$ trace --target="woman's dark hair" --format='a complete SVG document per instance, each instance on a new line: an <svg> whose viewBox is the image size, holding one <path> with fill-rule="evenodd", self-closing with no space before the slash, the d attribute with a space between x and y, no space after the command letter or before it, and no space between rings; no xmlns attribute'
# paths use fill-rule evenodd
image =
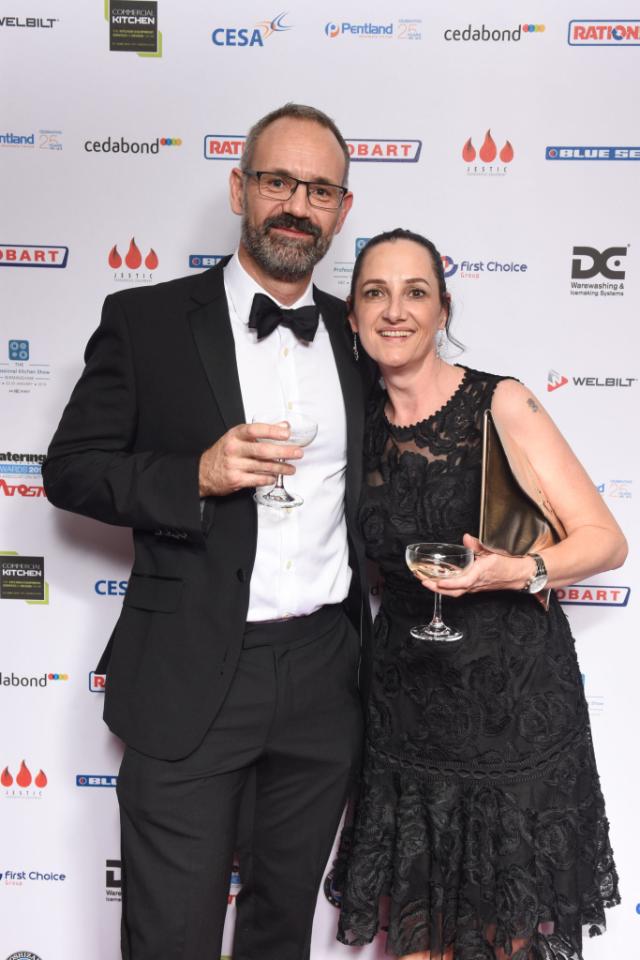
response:
<svg viewBox="0 0 640 960"><path fill-rule="evenodd" d="M463 345L450 334L450 325L452 317L452 308L450 295L447 290L443 264L441 255L433 243L424 236L409 230L401 228L396 228L392 230L380 233L368 240L366 244L360 251L355 261L352 275L349 299L350 303L355 302L355 291L365 257L372 248L383 243L399 240L408 240L420 245L428 251L437 280L440 299L441 304L447 308L447 319L445 325L446 336L451 343L460 349L464 349Z"/></svg>

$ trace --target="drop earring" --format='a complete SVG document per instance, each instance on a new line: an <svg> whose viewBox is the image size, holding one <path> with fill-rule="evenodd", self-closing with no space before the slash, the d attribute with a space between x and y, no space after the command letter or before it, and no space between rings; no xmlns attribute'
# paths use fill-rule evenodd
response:
<svg viewBox="0 0 640 960"><path fill-rule="evenodd" d="M357 363L359 361L358 338L357 332L353 332L353 343L352 350L354 359Z"/></svg>

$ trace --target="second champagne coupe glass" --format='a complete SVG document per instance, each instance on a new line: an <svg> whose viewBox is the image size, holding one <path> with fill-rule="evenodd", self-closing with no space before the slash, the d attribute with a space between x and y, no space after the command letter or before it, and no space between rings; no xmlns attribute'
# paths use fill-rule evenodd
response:
<svg viewBox="0 0 640 960"><path fill-rule="evenodd" d="M405 552L405 559L408 567L414 574L435 580L461 576L473 562L474 554L470 548L455 544L422 542L408 545ZM449 642L462 639L464 635L462 631L453 629L444 624L441 614L441 595L435 592L433 618L429 624L415 626L410 630L411 636L419 639L442 642Z"/></svg>
<svg viewBox="0 0 640 960"><path fill-rule="evenodd" d="M306 415L289 411L282 415L269 410L263 415L253 417L253 422L274 424L286 421L290 429L289 439L285 440L264 440L281 445L291 445L303 447L311 443L317 434L318 426L314 420ZM283 475L279 474L273 487L265 492L257 490L253 497L257 503L266 506L278 508L289 508L301 505L304 501L302 497L285 489L283 481Z"/></svg>

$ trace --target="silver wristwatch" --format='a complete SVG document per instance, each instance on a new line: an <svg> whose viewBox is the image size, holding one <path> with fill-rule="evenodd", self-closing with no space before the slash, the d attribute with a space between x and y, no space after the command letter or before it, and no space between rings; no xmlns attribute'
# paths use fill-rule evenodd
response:
<svg viewBox="0 0 640 960"><path fill-rule="evenodd" d="M527 581L522 589L525 593L536 594L545 588L548 580L548 573L542 557L537 554L531 553L526 555L533 558L536 564L536 568L532 577Z"/></svg>

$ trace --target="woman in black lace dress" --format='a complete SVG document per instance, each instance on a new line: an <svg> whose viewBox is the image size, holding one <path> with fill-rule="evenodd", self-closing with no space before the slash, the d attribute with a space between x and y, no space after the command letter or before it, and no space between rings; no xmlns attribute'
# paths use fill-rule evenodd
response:
<svg viewBox="0 0 640 960"><path fill-rule="evenodd" d="M533 557L506 557L484 551L478 541L482 416L489 406L511 437L525 450L568 536L563 542L540 552L550 588L570 584L624 562L626 540L581 466L535 397L519 381L448 364L439 358L436 345L449 320L449 302L439 254L428 240L402 230L375 237L358 257L353 274L351 323L367 353L378 363L385 385L371 403L365 445L365 485L359 514L370 557L379 564L384 580L382 606L376 621L376 644L365 765L342 900L339 939L355 946L371 941L382 924L388 928L388 952L423 960L582 960L582 927L594 934L605 927L604 909L620 900L590 735L587 708L569 625L553 593L548 613L527 590L541 588L540 567ZM406 545L418 541L464 543L477 553L470 571L453 580L420 581L411 575L403 561ZM446 644L412 639L410 627L429 619L434 589L442 594L444 621L465 631L463 640Z"/></svg>

